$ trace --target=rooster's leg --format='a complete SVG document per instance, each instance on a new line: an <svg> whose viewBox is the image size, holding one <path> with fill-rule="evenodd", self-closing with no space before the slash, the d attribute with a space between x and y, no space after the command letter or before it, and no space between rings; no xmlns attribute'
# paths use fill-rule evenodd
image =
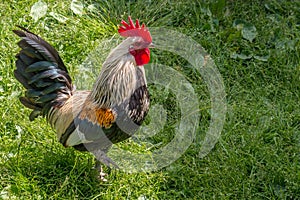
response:
<svg viewBox="0 0 300 200"><path fill-rule="evenodd" d="M96 159L96 162L95 169L98 171L100 180L102 181L106 181L108 180L104 178L107 174L103 172L102 163L109 167L114 166L112 167L119 168L117 164L111 159L108 157L107 156L105 152L99 149L95 149L97 150L93 150L92 152L94 155Z"/></svg>

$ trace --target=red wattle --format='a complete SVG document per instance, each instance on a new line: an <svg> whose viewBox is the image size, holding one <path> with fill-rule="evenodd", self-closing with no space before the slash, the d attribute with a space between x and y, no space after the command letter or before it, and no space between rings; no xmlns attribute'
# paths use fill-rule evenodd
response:
<svg viewBox="0 0 300 200"><path fill-rule="evenodd" d="M134 56L137 66L145 65L145 64L149 63L150 59L150 50L147 48L144 49L136 50L133 52L130 53Z"/></svg>

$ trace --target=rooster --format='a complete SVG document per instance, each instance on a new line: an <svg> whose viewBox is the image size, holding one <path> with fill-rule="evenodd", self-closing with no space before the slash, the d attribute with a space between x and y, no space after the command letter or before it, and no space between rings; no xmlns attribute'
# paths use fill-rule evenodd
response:
<svg viewBox="0 0 300 200"><path fill-rule="evenodd" d="M144 24L140 25L137 19L134 24L130 16L128 18L129 22L122 20L117 33L126 38L115 48L110 53L103 64L99 75L91 91L86 91L76 90L68 71L57 51L47 42L35 34L24 28L19 26L20 30L13 30L13 32L21 38L17 45L22 49L16 56L16 69L14 72L15 77L26 89L25 96L20 97L20 102L26 107L32 109L29 119L32 121L39 116L44 116L49 123L55 130L57 134L58 141L66 147L72 147L80 151L88 151L92 152L97 160L96 166L99 171L101 180L106 180L99 161L108 166L118 167L115 162L106 155L112 144L120 142L132 136L142 123L149 109L150 102L145 73L143 65L147 64L150 60L150 49L152 46L152 38L150 33Z"/></svg>

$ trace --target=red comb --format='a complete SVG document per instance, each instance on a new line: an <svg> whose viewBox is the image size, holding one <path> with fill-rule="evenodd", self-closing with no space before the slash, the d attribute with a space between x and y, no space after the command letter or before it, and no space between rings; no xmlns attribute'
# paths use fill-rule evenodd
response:
<svg viewBox="0 0 300 200"><path fill-rule="evenodd" d="M141 37L146 41L150 43L152 42L152 38L149 31L148 30L143 23L141 27L138 19L136 19L136 23L134 24L130 16L128 17L129 23L123 20L121 22L122 25L120 26L119 27L118 31L121 36L126 37L132 37L137 36Z"/></svg>

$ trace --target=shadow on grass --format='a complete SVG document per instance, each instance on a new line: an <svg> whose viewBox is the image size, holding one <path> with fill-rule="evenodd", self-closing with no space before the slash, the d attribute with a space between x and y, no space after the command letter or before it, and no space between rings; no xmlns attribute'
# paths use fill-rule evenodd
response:
<svg viewBox="0 0 300 200"><path fill-rule="evenodd" d="M65 149L61 148L57 151L53 152L48 149L40 148L36 146L36 147L24 150L25 151L20 150L17 156L9 158L2 166L4 174L7 178L2 184L3 188L8 188L8 196L24 197L37 198L35 195L45 198L45 197L50 198L75 197L75 196L81 199L87 198L96 194L100 194L104 192L109 184L101 182L97 179L97 174L93 167L94 163L93 156L88 153L84 153L76 152L72 149ZM109 173L110 178L114 178L110 175L113 173ZM108 172L110 171L106 168L104 169Z"/></svg>

